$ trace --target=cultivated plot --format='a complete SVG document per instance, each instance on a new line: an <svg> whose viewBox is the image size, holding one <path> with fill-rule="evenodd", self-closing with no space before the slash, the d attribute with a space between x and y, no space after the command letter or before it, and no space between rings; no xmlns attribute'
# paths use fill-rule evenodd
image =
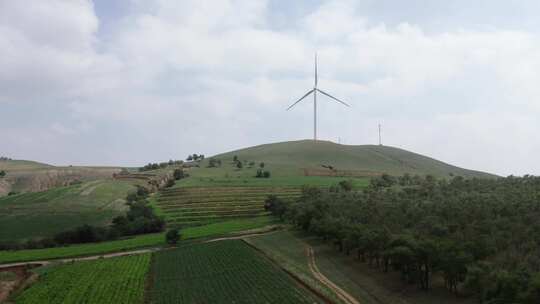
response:
<svg viewBox="0 0 540 304"><path fill-rule="evenodd" d="M16 298L16 303L93 303L100 304L104 303L129 304L143 303L145 281L150 265L150 254L142 254L133 256L78 262L56 266L49 270L42 273L38 282L25 291Z"/></svg>
<svg viewBox="0 0 540 304"><path fill-rule="evenodd" d="M231 240L209 243L199 244L156 253L154 263L152 267L152 280L153 284L149 296L152 303L296 303L316 303L321 301L304 289L285 273L242 241L238 240Z"/></svg>

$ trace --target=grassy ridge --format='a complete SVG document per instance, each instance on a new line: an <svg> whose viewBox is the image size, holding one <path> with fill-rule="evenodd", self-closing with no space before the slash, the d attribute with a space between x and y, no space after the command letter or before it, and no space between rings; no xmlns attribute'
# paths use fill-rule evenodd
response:
<svg viewBox="0 0 540 304"><path fill-rule="evenodd" d="M214 156L225 162L230 162L235 154L241 160L253 161L257 163L264 162L275 177L289 176L303 176L302 168L315 168L322 169L321 165L330 165L339 170L356 170L378 172L399 175L406 173L426 175L431 174L437 176L446 177L450 174L459 175L467 177L494 177L482 172L468 170L450 165L428 157L401 149L387 146L367 145L342 145L326 141L303 140L260 145L221 154Z"/></svg>
<svg viewBox="0 0 540 304"><path fill-rule="evenodd" d="M145 283L150 264L150 254L139 255L99 260L77 262L73 264L67 264L56 266L48 271L41 274L39 281L26 290L16 298L16 302L22 304L45 303L105 303L130 304L143 303L143 296Z"/></svg>
<svg viewBox="0 0 540 304"><path fill-rule="evenodd" d="M64 247L41 249L10 251L0 251L0 263L5 263L65 258L94 255L128 250L145 247L160 246L164 245L164 233L141 235L132 238L120 240L89 244L75 245ZM275 219L268 217L262 217L260 218L255 218L227 221L204 226L193 227L187 228L182 230L182 239L191 239L218 236L233 232L259 228L273 223Z"/></svg>
<svg viewBox="0 0 540 304"><path fill-rule="evenodd" d="M199 244L156 253L152 274L153 287L150 292L151 303L296 303L314 303L318 300L305 290L300 288L294 281L283 272L244 243L238 240Z"/></svg>
<svg viewBox="0 0 540 304"><path fill-rule="evenodd" d="M60 187L41 192L27 193L0 198L0 242L19 241L31 238L49 237L59 232L67 230L83 224L89 224L99 226L107 224L116 216L123 214L127 208L124 199L129 192L135 189L132 184L113 180L101 180L65 187Z"/></svg>

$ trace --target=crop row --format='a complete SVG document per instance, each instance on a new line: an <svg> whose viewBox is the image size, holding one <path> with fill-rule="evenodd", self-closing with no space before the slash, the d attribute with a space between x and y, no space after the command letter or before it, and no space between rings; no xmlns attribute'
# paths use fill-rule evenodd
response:
<svg viewBox="0 0 540 304"><path fill-rule="evenodd" d="M169 188L162 191L164 193L214 193L212 192L223 193L245 192L256 191L267 191L270 189L277 191L297 191L300 189L296 187L183 187L181 188Z"/></svg>
<svg viewBox="0 0 540 304"><path fill-rule="evenodd" d="M294 198L299 196L299 194L294 194L272 193L263 193L259 194L250 194L231 196L227 195L217 196L203 196L197 197L187 196L163 197L159 197L158 201L163 203L174 202L208 202L231 201L237 201L258 199L259 200L264 200L271 194L284 198Z"/></svg>
<svg viewBox="0 0 540 304"><path fill-rule="evenodd" d="M153 266L152 279L153 284L149 292L151 303L254 303L313 303L317 301L311 294L301 288L283 272L241 241L221 241L223 242L204 243L156 253Z"/></svg>
<svg viewBox="0 0 540 304"><path fill-rule="evenodd" d="M175 201L179 200L186 201L214 201L223 199L224 200L233 200L249 198L265 198L270 195L274 195L282 197L296 197L300 196L300 193L292 193L270 192L264 193L240 193L233 195L225 193L218 195L205 196L201 195L194 196L188 194L184 195L168 196L164 196L160 195L158 199L160 201Z"/></svg>

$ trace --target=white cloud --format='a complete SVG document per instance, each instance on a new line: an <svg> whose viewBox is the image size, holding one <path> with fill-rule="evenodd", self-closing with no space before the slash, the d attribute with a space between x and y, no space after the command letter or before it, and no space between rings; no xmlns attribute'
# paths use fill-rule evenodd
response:
<svg viewBox="0 0 540 304"><path fill-rule="evenodd" d="M62 163L69 151L77 150L80 162L134 164L161 159L176 158L195 152L210 154L243 146L271 141L311 137L311 105L305 104L288 113L282 110L312 86L313 52L319 50L321 88L354 104L350 111L337 104L321 102L321 135L329 139L359 144L375 142L376 124L381 120L387 129L385 142L427 154L455 164L503 174L540 173L540 167L531 156L540 153L540 146L531 141L540 126L534 118L540 114L540 73L540 38L536 33L495 27L486 32L463 27L437 32L415 23L414 19L387 24L363 13L356 1L327 1L304 15L298 15L293 27L276 29L272 25L272 14L268 1L133 1L130 13L108 30L107 40L99 36L99 21L93 4L88 1L4 2L0 6L0 104L12 114L0 125L0 131L12 134L7 139L8 150L0 152L22 157L35 157L26 152L47 140L57 148L45 149L41 160ZM109 146L108 152L95 153L90 146ZM39 119L23 120L30 111ZM126 145L134 152L125 156Z"/></svg>

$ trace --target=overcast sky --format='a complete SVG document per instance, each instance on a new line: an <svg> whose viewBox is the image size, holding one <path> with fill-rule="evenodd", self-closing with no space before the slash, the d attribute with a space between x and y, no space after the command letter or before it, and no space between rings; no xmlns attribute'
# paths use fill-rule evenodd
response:
<svg viewBox="0 0 540 304"><path fill-rule="evenodd" d="M424 1L366 0L353 1L157 0L99 0L91 1L61 0L0 0L0 155L59 164L123 165L129 166L171 159L183 159L189 153L213 154L253 145L312 137L312 102L308 100L286 113L286 108L313 86L313 55L319 53L319 87L351 104L349 109L320 96L319 138L349 144L376 144L378 123L383 124L383 143L427 155L458 166L501 174L540 174L540 17L540 1L480 0Z"/></svg>

